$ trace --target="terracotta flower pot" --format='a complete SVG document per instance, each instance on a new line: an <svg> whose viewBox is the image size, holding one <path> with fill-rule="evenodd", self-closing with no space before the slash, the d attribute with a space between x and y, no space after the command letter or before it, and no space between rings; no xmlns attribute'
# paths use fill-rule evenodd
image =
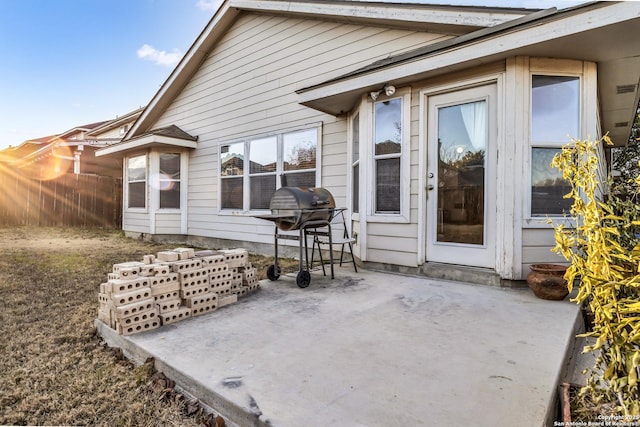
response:
<svg viewBox="0 0 640 427"><path fill-rule="evenodd" d="M527 284L537 297L549 300L563 300L569 293L564 275L567 267L555 264L535 264L530 266L531 271L527 277Z"/></svg>

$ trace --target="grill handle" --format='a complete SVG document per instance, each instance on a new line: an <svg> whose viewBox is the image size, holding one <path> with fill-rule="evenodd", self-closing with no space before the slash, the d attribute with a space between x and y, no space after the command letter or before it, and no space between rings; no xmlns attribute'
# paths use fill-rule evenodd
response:
<svg viewBox="0 0 640 427"><path fill-rule="evenodd" d="M311 206L316 206L330 204L330 201L328 200L316 200L312 202L311 201Z"/></svg>

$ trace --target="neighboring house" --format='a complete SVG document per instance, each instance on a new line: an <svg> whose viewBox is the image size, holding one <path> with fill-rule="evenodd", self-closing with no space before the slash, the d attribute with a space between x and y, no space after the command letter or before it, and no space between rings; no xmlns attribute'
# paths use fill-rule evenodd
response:
<svg viewBox="0 0 640 427"><path fill-rule="evenodd" d="M48 142L57 135L52 135L25 141L16 146L10 146L4 149L0 150L0 163L7 167L12 168L23 158L36 151L48 144Z"/></svg>
<svg viewBox="0 0 640 427"><path fill-rule="evenodd" d="M142 107L115 119L78 126L58 135L27 141L14 148L11 147L0 152L0 157L9 160L5 162L24 176L40 179L50 179L66 173L89 174L120 178L122 174L122 164L120 159L114 158L95 158L95 151L120 141L142 112Z"/></svg>
<svg viewBox="0 0 640 427"><path fill-rule="evenodd" d="M449 278L499 283L501 279L523 280L531 263L560 261L549 249L554 245L553 232L545 217L562 215L564 183L549 166L550 159L570 137L596 138L608 130L618 145L626 144L638 100L640 45L636 37L640 24L640 2L598 2L560 11L335 1L226 0L120 144L98 150L97 155L124 158L124 195L123 228L127 235L176 239L219 246L241 245L265 253L273 253L273 224L252 217L268 210L270 198L285 174L289 185L325 186L334 196L338 205L349 208L349 225L357 241L353 253L370 267Z"/></svg>

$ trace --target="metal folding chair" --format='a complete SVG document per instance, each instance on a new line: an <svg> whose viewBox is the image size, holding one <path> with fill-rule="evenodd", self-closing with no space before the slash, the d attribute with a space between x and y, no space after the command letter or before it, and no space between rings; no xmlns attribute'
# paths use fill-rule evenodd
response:
<svg viewBox="0 0 640 427"><path fill-rule="evenodd" d="M357 272L357 267L353 253L353 245L357 239L350 236L348 230L344 213L347 210L344 208L335 209L331 222L333 226L329 227L329 231L325 231L317 229L308 231L307 234L313 236L313 242L311 260L311 265L313 268L316 246L318 251L320 262L324 275L326 275L325 264L322 252L322 245L328 246L329 251L333 252L334 246L340 245L341 248L339 265L342 266L343 263L352 263L354 267L355 272ZM351 260L344 260L345 248L347 244ZM333 230L339 230L342 228L341 234L337 236L328 234ZM331 263L331 277L334 278L333 263ZM330 257L332 261L334 257Z"/></svg>

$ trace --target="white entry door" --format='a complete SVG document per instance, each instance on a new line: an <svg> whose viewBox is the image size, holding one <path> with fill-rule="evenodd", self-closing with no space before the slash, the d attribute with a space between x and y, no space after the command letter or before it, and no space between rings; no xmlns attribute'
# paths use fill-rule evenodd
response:
<svg viewBox="0 0 640 427"><path fill-rule="evenodd" d="M496 84L486 85L428 97L427 122L427 213L426 261L495 268L496 188L496 141L497 133L496 102Z"/></svg>

